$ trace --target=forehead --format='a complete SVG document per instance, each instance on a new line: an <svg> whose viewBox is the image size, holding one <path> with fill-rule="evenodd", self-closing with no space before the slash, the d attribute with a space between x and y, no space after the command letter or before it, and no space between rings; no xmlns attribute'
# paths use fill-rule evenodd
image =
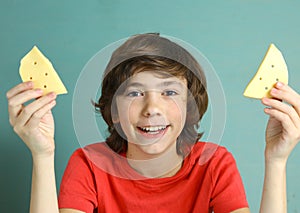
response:
<svg viewBox="0 0 300 213"><path fill-rule="evenodd" d="M157 86L155 87L162 86L166 86L171 85L184 87L188 84L187 83L186 79L182 77L177 77L165 72L151 71L142 71L144 72L140 72L136 73L129 78L126 83L127 86Z"/></svg>

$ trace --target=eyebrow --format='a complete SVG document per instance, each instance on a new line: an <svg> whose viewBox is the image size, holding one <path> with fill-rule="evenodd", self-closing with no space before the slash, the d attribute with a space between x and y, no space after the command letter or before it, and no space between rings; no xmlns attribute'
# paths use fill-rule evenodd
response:
<svg viewBox="0 0 300 213"><path fill-rule="evenodd" d="M154 86L158 87L162 87L173 86L173 85L178 86L182 88L183 88L183 84L177 81L165 81L160 83ZM141 87L145 86L144 84L137 82L131 82L126 86L129 87Z"/></svg>

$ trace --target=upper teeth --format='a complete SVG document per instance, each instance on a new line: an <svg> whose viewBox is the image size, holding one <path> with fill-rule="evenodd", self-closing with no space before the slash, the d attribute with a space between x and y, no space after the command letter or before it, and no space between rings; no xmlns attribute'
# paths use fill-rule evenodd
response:
<svg viewBox="0 0 300 213"><path fill-rule="evenodd" d="M166 126L155 126L151 127L142 127L140 128L144 131L157 131L162 130L166 128Z"/></svg>

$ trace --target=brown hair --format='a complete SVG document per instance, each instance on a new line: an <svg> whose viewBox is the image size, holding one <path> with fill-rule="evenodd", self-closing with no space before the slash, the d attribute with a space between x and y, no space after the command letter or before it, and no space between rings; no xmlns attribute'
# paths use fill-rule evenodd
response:
<svg viewBox="0 0 300 213"><path fill-rule="evenodd" d="M108 130L111 134L105 141L111 149L118 153L127 151L127 140L120 135L124 135L119 123L113 123L112 114L117 113L114 97L120 86L124 82L136 73L146 71L156 71L161 77L173 76L186 79L189 92L187 102L187 115L185 125L177 140L177 153L183 155L188 154L192 145L199 140L203 133L198 133L197 130L199 123L207 108L208 102L208 96L206 90L206 82L204 72L196 60L185 49L173 42L156 34L142 34L133 36L113 52L112 56L106 68L102 84L102 94L98 102L94 104L96 110L101 113L103 118L108 125Z"/></svg>

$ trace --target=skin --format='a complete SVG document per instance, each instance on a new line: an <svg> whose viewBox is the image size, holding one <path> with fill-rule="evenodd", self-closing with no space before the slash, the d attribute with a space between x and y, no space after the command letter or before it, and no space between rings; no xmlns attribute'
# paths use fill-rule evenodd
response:
<svg viewBox="0 0 300 213"><path fill-rule="evenodd" d="M28 147L31 152L33 160L32 185L31 196L30 212L39 212L52 213L56 212L73 213L82 212L74 209L58 209L54 167L54 124L51 110L56 104L56 95L52 93L42 97L42 92L38 90L33 90L33 86L32 82L26 82L18 85L7 92L9 117L10 123L16 132ZM267 106L264 112L270 116L266 131L265 166L265 173L260 212L263 213L274 212L283 213L287 212L286 199L286 165L288 157L300 139L300 95L287 85L278 82L275 86L271 93L274 99L263 98L261 103ZM248 208L244 208L232 212L239 213L243 213L250 212ZM34 99L36 100L25 106L24 103Z"/></svg>
<svg viewBox="0 0 300 213"><path fill-rule="evenodd" d="M300 95L290 87L280 82L279 81L271 91L271 95L275 98L271 99L267 98L262 98L262 103L268 107L263 110L270 116L267 126L266 135L265 164L265 174L263 191L260 212L287 212L286 183L286 166L289 155L298 143L300 139Z"/></svg>
<svg viewBox="0 0 300 213"><path fill-rule="evenodd" d="M187 84L185 80L174 77L168 78L162 78L149 71L136 74L128 80L128 86L122 95L117 96L118 121L121 125L124 132L128 140L127 158L130 159L129 164L137 171L143 175L149 177L165 177L176 173L181 167L183 159L177 154L176 147L176 140L180 134L183 128L186 116L187 106ZM153 128L155 127L166 127L164 131L153 131L152 134L140 130L142 128ZM174 164L169 164L170 161ZM157 168L163 168L162 170Z"/></svg>

